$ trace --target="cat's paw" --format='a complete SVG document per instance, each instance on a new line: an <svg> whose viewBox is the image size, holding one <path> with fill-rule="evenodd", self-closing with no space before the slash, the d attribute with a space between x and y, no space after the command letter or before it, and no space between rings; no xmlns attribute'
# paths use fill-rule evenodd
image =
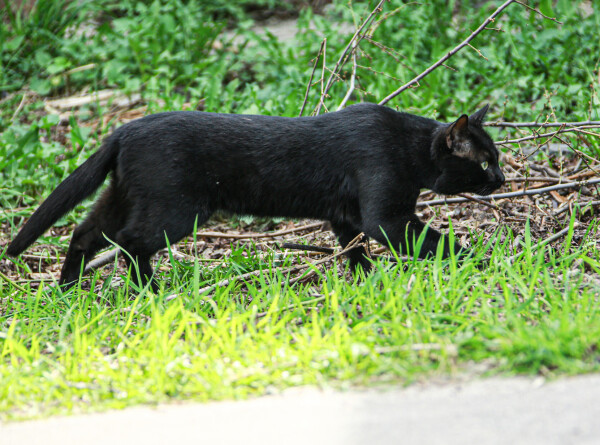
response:
<svg viewBox="0 0 600 445"><path fill-rule="evenodd" d="M361 251L359 255L353 254L355 255L350 256L350 267L354 274L358 273L359 269L363 270L365 275L369 273L372 269L371 259L364 254Z"/></svg>

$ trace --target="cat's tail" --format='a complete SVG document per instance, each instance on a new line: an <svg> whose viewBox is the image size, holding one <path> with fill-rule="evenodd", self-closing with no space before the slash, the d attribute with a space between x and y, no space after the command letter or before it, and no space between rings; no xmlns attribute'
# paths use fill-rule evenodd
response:
<svg viewBox="0 0 600 445"><path fill-rule="evenodd" d="M19 232L7 249L7 254L11 256L18 256L62 216L100 187L108 174L115 167L119 145L116 137L111 136L106 139L100 149L91 155L89 159L71 173L48 197L33 214Z"/></svg>

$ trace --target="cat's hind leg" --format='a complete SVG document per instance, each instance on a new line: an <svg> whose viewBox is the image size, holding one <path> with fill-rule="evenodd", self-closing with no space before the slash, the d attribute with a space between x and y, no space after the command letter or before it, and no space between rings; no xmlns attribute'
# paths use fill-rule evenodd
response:
<svg viewBox="0 0 600 445"><path fill-rule="evenodd" d="M150 279L153 291L158 290L158 283L152 278L153 270L150 261L151 256L167 246L167 240L171 243L175 243L193 231L195 224L202 225L209 217L211 213L203 211L196 214L183 215L174 209L168 209L163 212L156 212L154 208L151 216L143 211L132 212L126 223L125 227L116 234L116 243L124 250L123 255L131 271L132 278L138 286L143 287Z"/></svg>
<svg viewBox="0 0 600 445"><path fill-rule="evenodd" d="M69 287L77 281L86 264L90 261L99 250L109 245L109 241L115 234L122 216L120 214L121 208L114 201L114 196L111 186L103 194L86 218L74 231L62 269L59 284Z"/></svg>
<svg viewBox="0 0 600 445"><path fill-rule="evenodd" d="M139 287L143 287L153 277L153 270L150 261L151 256L158 250L164 247L164 245L158 245L155 250L152 250L152 246L148 245L143 235L134 227L132 228L124 228L117 233L116 240L122 251L122 255L125 260L133 280ZM158 287L157 283L153 280L151 284L152 288L156 291Z"/></svg>

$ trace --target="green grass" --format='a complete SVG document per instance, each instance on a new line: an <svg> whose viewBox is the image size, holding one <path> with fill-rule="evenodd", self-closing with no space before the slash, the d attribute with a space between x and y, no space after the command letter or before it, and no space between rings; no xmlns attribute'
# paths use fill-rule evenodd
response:
<svg viewBox="0 0 600 445"><path fill-rule="evenodd" d="M377 263L374 272L359 282L338 275L336 268L318 271L315 283L288 285L280 269L265 267L259 277L217 288L213 295L198 294L198 288L219 278L205 276L198 261L176 264L160 277L165 286L158 296L143 290L140 294L127 285L95 292L78 289L65 294L48 286L34 291L25 283L26 294L8 284L2 284L4 323L0 353L0 411L5 419L163 401L173 398L207 400L262 394L271 389L303 384L343 386L358 384L404 383L434 375L453 375L470 370L474 363L485 363L490 372L559 374L597 371L600 367L598 348L600 340L600 288L594 275L600 272L600 258L594 246L541 248L509 262L509 245L492 239L490 267L479 271L472 261L458 268L454 261L409 262L406 270L384 261ZM263 258L263 267L274 259ZM232 259L224 267L235 267Z"/></svg>
<svg viewBox="0 0 600 445"><path fill-rule="evenodd" d="M283 269L297 262L297 257L243 243L235 244L221 259L211 260L200 255L183 260L173 255L160 266L158 295L135 288L121 270L97 272L68 293L27 278L38 269L32 260L6 258L0 249L0 283L0 419L13 419L182 399L209 400L259 395L295 385L308 384L337 386L405 383L438 375L450 376L485 368L487 373L559 375L598 371L600 367L600 256L597 249L598 225L593 210L556 223L553 227L572 226L567 236L548 245L536 246L545 236L524 222L471 238L478 261L470 258L459 267L454 260L410 261L403 267L380 259L373 273L358 281L333 263L314 269L315 277L292 284ZM284 43L252 31L246 2L211 2L211 6L181 0L72 2L64 12L58 1L42 0L33 14L4 15L0 27L0 95L0 166L1 246L5 245L42 199L98 146L99 141L121 121L112 104L93 103L77 109L67 121L45 108L45 100L79 92L113 88L129 94L140 93L147 112L180 109L184 106L222 112L298 115L322 36L327 35L327 62L330 69L351 34L339 31L339 21L358 22L375 5L336 3L325 18L304 9L300 14L298 40ZM545 13L559 17L561 26L513 4L497 24L504 32L485 31L473 43L488 60L467 47L447 63L457 71L441 68L389 104L416 113L447 121L489 100L491 119L530 121L555 116L557 120L600 119L598 72L600 45L600 14L583 14L575 1L541 2ZM361 44L360 69L354 101L377 101L420 72L470 33L498 5L433 1L416 4L388 3L386 11L398 10L374 30L373 39L397 51L396 59L365 40ZM65 236L91 203L86 202L57 224L59 232L40 239L39 269L55 274L68 242ZM569 138L574 147L592 157L598 156L599 138ZM346 92L347 82L334 85L326 105L334 110ZM317 104L321 68L319 64L309 98L309 111ZM244 219L228 224L257 229L266 222ZM210 292L199 291L226 278L233 281ZM240 274L261 270L259 275L243 281L234 279ZM542 159L558 170L559 158ZM491 258L486 268L479 261L485 254ZM348 65L341 74L348 79L352 68Z"/></svg>

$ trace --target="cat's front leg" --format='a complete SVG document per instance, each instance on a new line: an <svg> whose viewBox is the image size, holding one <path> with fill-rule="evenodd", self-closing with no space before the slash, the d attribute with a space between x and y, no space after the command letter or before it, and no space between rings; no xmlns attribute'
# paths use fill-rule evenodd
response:
<svg viewBox="0 0 600 445"><path fill-rule="evenodd" d="M436 255L439 243L443 242L443 258L449 257L452 248L454 253L459 254L465 253L465 249L456 241L452 246L448 237L444 237L441 233L430 227L426 227L424 223L414 214L410 214L380 219L375 219L367 224L364 230L367 235L372 237L382 244L387 245L405 254L413 255L416 249L417 243L424 230L425 231L424 238L418 253L418 258L424 258Z"/></svg>
<svg viewBox="0 0 600 445"><path fill-rule="evenodd" d="M332 229L337 236L341 246L344 248L360 234L360 230L353 225L347 222L331 221ZM365 247L362 244L345 253L348 258L350 266L352 270L356 270L357 266L361 265L365 273L369 272L371 268L371 263ZM361 243L368 244L368 237L366 236L361 239Z"/></svg>

